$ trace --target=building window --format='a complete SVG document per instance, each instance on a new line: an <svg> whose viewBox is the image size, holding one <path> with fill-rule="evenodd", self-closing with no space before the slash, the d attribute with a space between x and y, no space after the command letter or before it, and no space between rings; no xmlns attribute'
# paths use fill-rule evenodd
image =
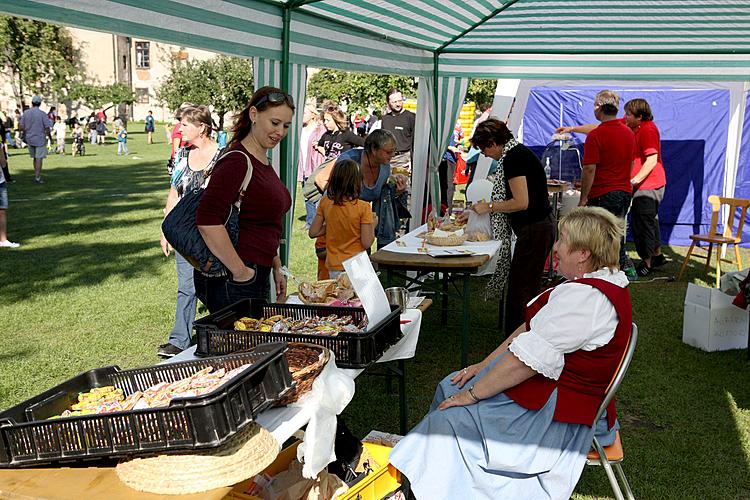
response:
<svg viewBox="0 0 750 500"><path fill-rule="evenodd" d="M150 69L150 42L135 42L136 64L136 69Z"/></svg>
<svg viewBox="0 0 750 500"><path fill-rule="evenodd" d="M136 103L141 104L149 104L149 88L135 88L135 99Z"/></svg>

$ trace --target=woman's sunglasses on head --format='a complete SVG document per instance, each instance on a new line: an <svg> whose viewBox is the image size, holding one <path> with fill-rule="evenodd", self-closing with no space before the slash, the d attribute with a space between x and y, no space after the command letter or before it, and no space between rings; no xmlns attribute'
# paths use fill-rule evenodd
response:
<svg viewBox="0 0 750 500"><path fill-rule="evenodd" d="M257 108L259 106L267 102L277 104L282 102L286 102L290 107L294 107L294 103L293 98L289 95L283 92L272 92L262 96L252 105Z"/></svg>

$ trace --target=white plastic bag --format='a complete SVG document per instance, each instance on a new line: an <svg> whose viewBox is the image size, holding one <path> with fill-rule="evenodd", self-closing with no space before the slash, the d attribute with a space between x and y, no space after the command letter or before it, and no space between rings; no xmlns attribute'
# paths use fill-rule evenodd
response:
<svg viewBox="0 0 750 500"><path fill-rule="evenodd" d="M478 214L471 209L468 213L469 215L465 231L466 235L475 235L484 233L491 239L493 239L491 222L490 220L490 212L482 215Z"/></svg>
<svg viewBox="0 0 750 500"><path fill-rule="evenodd" d="M334 353L331 353L331 358L314 382L312 390L306 397L317 399L317 404L306 429L304 441L297 447L297 457L303 464L303 478L315 478L328 464L336 459L334 445L337 426L336 415L340 414L352 399L355 391L354 379L336 366Z"/></svg>

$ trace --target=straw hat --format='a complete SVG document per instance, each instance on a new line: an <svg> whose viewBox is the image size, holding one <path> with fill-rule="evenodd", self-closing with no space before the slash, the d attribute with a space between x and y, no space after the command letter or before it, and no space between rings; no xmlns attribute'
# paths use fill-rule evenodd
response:
<svg viewBox="0 0 750 500"><path fill-rule="evenodd" d="M137 458L119 463L116 468L116 472L121 481L135 490L158 494L185 494L202 492L216 488L230 486L250 478L262 471L275 460L279 450L279 444L269 432L256 423L251 423L224 445L218 448L198 451L188 454L173 454L144 458Z"/></svg>

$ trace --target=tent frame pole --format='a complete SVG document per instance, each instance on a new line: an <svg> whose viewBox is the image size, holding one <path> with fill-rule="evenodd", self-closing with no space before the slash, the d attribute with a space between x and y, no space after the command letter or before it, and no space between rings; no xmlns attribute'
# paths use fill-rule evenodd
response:
<svg viewBox="0 0 750 500"><path fill-rule="evenodd" d="M283 10L282 41L281 82L281 88L286 92L291 95L290 88L290 73L289 69L290 57L290 29L292 12L290 7L284 5ZM286 237L288 233L288 226L293 218L294 204L294 200L292 200L292 217L284 217L282 220L282 235L284 235L280 243L279 254L281 259L282 265L288 265L288 260L290 244ZM279 173L280 179L283 185L287 185L288 177L287 167L289 155L288 146L291 139L287 136L284 140L280 152L280 164Z"/></svg>
<svg viewBox="0 0 750 500"><path fill-rule="evenodd" d="M434 181L433 177L440 165L435 165L433 170L432 160L432 156L430 149L434 147L439 143L438 136L439 120L438 116L439 98L438 92L439 64L439 60L440 50L435 50L433 54L433 99L434 121L431 125L431 136L432 140L428 152L428 185L429 201L432 205L432 209L436 214L440 215L440 200L439 193L434 193Z"/></svg>

